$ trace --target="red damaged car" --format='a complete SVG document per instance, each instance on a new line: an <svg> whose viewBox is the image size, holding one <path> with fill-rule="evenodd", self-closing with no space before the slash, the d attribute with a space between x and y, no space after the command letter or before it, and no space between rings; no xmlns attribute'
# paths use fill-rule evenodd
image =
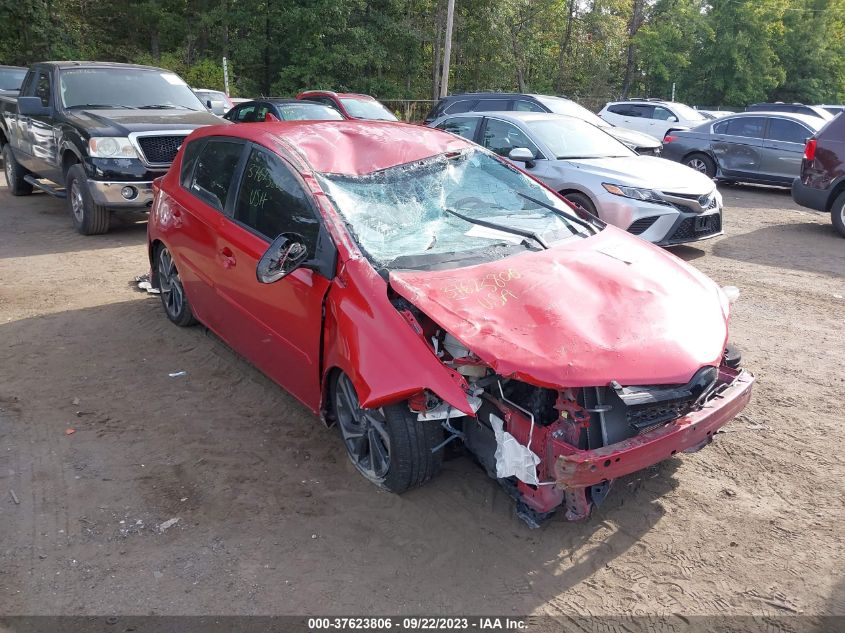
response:
<svg viewBox="0 0 845 633"><path fill-rule="evenodd" d="M351 461L366 479L396 494L426 482L440 470L446 445L459 440L517 501L519 516L534 526L563 505L567 520L586 519L615 479L675 455L700 449L749 402L753 378L727 350L730 292L674 256L573 208L554 192L490 152L443 131L395 123L327 121L204 127L188 136L168 174L158 181L148 232L152 279L171 321L184 326L200 321L331 425L336 423Z"/></svg>

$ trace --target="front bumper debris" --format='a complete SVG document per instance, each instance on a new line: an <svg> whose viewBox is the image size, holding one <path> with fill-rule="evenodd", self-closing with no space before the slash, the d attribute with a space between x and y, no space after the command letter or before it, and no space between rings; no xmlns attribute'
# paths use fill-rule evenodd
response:
<svg viewBox="0 0 845 633"><path fill-rule="evenodd" d="M607 446L592 450L578 450L554 435L550 439L550 452L554 461L553 472L557 487L564 489L582 488L599 484L641 470L681 452L694 452L708 444L719 429L738 414L749 403L754 377L747 370L735 370L721 366L719 380L724 386L702 408L654 430Z"/></svg>

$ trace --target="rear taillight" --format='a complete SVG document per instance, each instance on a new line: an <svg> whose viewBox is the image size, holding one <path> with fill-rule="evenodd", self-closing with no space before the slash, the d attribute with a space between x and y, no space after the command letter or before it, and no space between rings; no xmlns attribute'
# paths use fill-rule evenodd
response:
<svg viewBox="0 0 845 633"><path fill-rule="evenodd" d="M670 143L677 140L678 138L679 137L672 135L668 134L666 135L665 135L663 139L663 143Z"/></svg>
<svg viewBox="0 0 845 633"><path fill-rule="evenodd" d="M817 145L817 139L811 137L806 143L804 154L804 159L808 161L813 161L816 153Z"/></svg>

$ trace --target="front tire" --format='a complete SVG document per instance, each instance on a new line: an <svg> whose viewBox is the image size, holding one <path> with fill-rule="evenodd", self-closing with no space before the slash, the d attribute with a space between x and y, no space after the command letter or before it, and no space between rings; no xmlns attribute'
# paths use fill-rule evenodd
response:
<svg viewBox="0 0 845 633"><path fill-rule="evenodd" d="M368 480L381 488L398 494L423 484L436 475L442 465L442 450L431 451L442 442L444 433L439 421L420 421L404 404L390 405L375 409L361 409L353 384L346 374L337 372L331 386L331 401L334 415L350 459L360 473Z"/></svg>
<svg viewBox="0 0 845 633"><path fill-rule="evenodd" d="M95 204L88 187L87 178L81 165L75 164L69 168L66 178L66 186L68 205L74 226L79 233L85 235L96 235L108 232L110 217L108 209L103 206Z"/></svg>
<svg viewBox="0 0 845 633"><path fill-rule="evenodd" d="M684 159L684 164L689 167L705 175L709 178L714 178L716 174L716 165L712 158L702 153L695 153L688 156Z"/></svg>
<svg viewBox="0 0 845 633"><path fill-rule="evenodd" d="M32 185L23 179L29 172L17 162L9 144L3 146L2 156L4 161L4 168L5 176L10 193L14 196L22 196L31 194L33 190Z"/></svg>
<svg viewBox="0 0 845 633"><path fill-rule="evenodd" d="M154 274L160 294L161 301L167 316L173 323L181 327L185 327L193 325L197 322L194 316L186 293L171 253L165 246L161 245L157 250L154 260Z"/></svg>
<svg viewBox="0 0 845 633"><path fill-rule="evenodd" d="M599 217L595 206L589 198L588 196L577 192L563 194L564 198L577 206L579 206L595 217Z"/></svg>
<svg viewBox="0 0 845 633"><path fill-rule="evenodd" d="M842 237L845 238L845 191L837 197L832 206L831 211L831 218L833 225Z"/></svg>

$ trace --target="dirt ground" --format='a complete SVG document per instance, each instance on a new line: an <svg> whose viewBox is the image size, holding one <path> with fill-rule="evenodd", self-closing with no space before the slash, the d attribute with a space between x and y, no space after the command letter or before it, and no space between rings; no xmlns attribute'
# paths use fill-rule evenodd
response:
<svg viewBox="0 0 845 633"><path fill-rule="evenodd" d="M785 190L726 186L725 237L673 251L722 283L736 285L743 291L734 311L732 337L758 381L751 405L708 448L616 482L607 500L587 524L569 524L558 517L539 530L530 530L516 518L510 498L467 457L447 462L443 473L426 487L400 497L377 491L353 470L336 435L203 328L180 329L167 322L157 298L136 292L131 281L146 271L144 218L119 216L106 236L84 238L73 231L63 203L41 194L15 199L0 187L0 614L654 614L845 614L845 432L845 327L845 245L826 217L799 210Z"/></svg>

